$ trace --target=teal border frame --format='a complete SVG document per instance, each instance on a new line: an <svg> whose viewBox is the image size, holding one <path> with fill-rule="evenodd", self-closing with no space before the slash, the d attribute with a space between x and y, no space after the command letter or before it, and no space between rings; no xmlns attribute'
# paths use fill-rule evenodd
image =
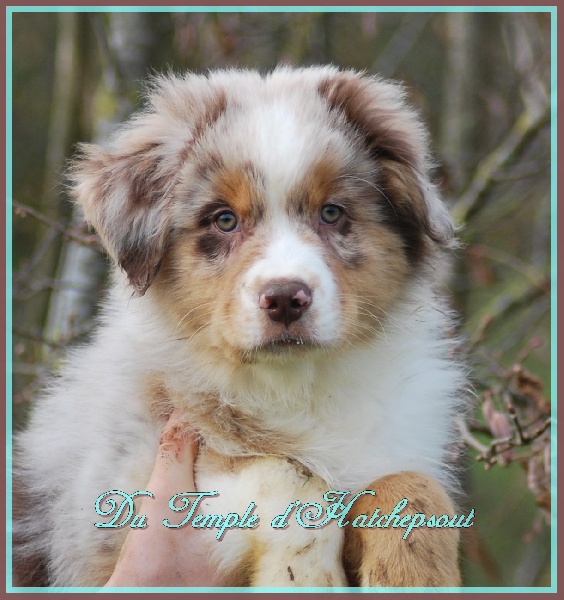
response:
<svg viewBox="0 0 564 600"><path fill-rule="evenodd" d="M6 261L6 398L11 399L12 395L11 369L12 365L12 206L11 202L12 194L12 60L12 14L24 12L237 12L243 13L260 12L336 12L340 13L379 12L410 12L433 13L456 12L547 12L551 14L551 205L551 395L553 422L557 424L557 6L354 6L348 7L326 6L96 6L9 6L5 7L6 25ZM557 589L557 511L553 509L551 516L551 587L496 587L428 588L256 588L251 591L247 588L173 588L35 588L13 587L11 574L12 452L12 409L11 400L7 403L6 434L7 467L6 474L6 503L7 517L6 540L6 592L13 593L198 593L347 593L416 593L425 592L440 593L555 593ZM551 440L552 460L551 466L552 474L551 486L553 507L557 507L557 429L553 427Z"/></svg>
<svg viewBox="0 0 564 600"><path fill-rule="evenodd" d="M10 6L6 7L7 14L22 12L159 12L238 12L242 13L259 12L336 12L341 13L378 12L395 13L408 12L435 13L456 12L549 12L556 16L556 7L548 5L544 6L505 6L501 5L487 6L428 6L420 5L406 6L402 5L394 6L352 6L348 7L340 6L305 6L301 5L273 6L179 6L132 6L128 5L118 6L98 6L94 5L74 6L63 6L59 5L49 6L36 5L38 6Z"/></svg>

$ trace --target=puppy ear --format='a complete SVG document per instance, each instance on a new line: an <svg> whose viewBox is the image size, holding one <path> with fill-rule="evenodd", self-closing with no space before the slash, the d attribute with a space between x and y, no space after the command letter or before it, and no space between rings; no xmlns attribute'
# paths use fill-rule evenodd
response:
<svg viewBox="0 0 564 600"><path fill-rule="evenodd" d="M440 199L436 189L430 182L428 174L430 167L427 134L417 113L405 103L405 92L401 86L375 77L364 77L353 72L340 72L321 81L318 90L333 110L339 111L344 119L358 131L370 153L382 168L382 188L387 200L392 203L397 219L402 220L410 227L415 226L438 244L446 244L453 238L454 226L448 210Z"/></svg>
<svg viewBox="0 0 564 600"><path fill-rule="evenodd" d="M166 76L154 78L148 85L148 104L146 109L138 113L113 137L109 151L93 145L80 145L78 156L68 172L74 198L83 209L86 220L95 228L108 252L127 274L130 283L139 295L144 294L159 270L165 252L172 223L175 184L184 161L188 160L193 144L222 114L226 106L226 95L220 87L211 85L206 77L190 74L185 77Z"/></svg>
<svg viewBox="0 0 564 600"><path fill-rule="evenodd" d="M130 283L139 295L143 295L158 271L164 254L171 211L171 199L170 192L175 180L174 169L162 159L160 145L153 140L148 140L122 151L106 151L94 145L82 145L78 156L70 170L74 196L83 209L86 220L95 228L108 252L127 274Z"/></svg>

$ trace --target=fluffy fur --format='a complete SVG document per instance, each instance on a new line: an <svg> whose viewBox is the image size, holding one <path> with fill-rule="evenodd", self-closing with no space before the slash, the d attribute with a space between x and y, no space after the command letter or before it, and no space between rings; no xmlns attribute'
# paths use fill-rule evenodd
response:
<svg viewBox="0 0 564 600"><path fill-rule="evenodd" d="M242 511L254 500L263 525L254 530L228 531L211 558L232 577L233 585L303 586L392 585L457 585L456 532L417 532L425 551L415 555L407 544L356 540L354 531L346 531L349 565L345 571L342 558L345 533L334 524L316 531L294 525L274 532L269 520L296 499L320 502L327 489L358 491L372 485L383 492L373 505L394 500L377 481L396 476L392 494L414 493L413 482L420 482L429 511L454 510L445 492L455 489L447 449L454 439L453 422L462 409L464 371L456 359L450 314L436 292L447 270L440 248L452 243L453 224L430 179L427 137L417 113L407 106L398 84L329 67L301 69L279 68L265 76L245 71L219 71L212 74L158 77L150 85L147 107L118 131L107 149L85 145L72 170L73 193L117 265L113 284L92 344L71 354L62 375L36 404L28 429L16 440L16 506L22 514L15 519L16 581L23 585L100 586L110 577L126 530L95 530L94 500L105 490L143 490L151 471L161 429L172 407L181 407L203 440L197 466L198 490L220 490L220 496L204 508L214 514ZM41 520L24 508L41 498ZM273 316L285 296L290 303L279 319Z"/></svg>

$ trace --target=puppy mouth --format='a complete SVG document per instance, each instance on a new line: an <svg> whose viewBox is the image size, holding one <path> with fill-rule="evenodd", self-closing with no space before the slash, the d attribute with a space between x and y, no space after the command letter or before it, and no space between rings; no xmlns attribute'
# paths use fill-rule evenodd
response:
<svg viewBox="0 0 564 600"><path fill-rule="evenodd" d="M314 344L309 340L307 340L300 336L294 337L296 336L287 335L270 341L265 343L260 346L261 349L268 348L288 347L299 346L310 346Z"/></svg>
<svg viewBox="0 0 564 600"><path fill-rule="evenodd" d="M325 346L308 336L296 335L286 331L285 333L272 339L266 340L253 348L253 353L259 354L264 353L270 355L287 355L297 353L301 353L305 351L311 351L317 349L321 349Z"/></svg>

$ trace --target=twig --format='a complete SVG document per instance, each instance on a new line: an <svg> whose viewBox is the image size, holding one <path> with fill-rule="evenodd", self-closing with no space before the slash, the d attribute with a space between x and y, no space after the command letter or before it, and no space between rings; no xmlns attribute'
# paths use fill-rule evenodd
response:
<svg viewBox="0 0 564 600"><path fill-rule="evenodd" d="M31 216L50 227L61 233L65 238L73 240L83 245L92 246L102 252L102 250L99 246L97 237L94 235L85 235L67 228L63 225L37 211L31 207L14 200L12 200L12 205L18 215L25 216Z"/></svg>
<svg viewBox="0 0 564 600"><path fill-rule="evenodd" d="M540 280L533 285L529 286L519 294L513 297L501 296L496 300L495 305L487 314L490 320L489 327L494 321L499 322L500 320L507 319L509 315L519 308L529 305L539 298L546 296L546 290L550 288L550 278L544 278L544 281Z"/></svg>
<svg viewBox="0 0 564 600"><path fill-rule="evenodd" d="M543 127L550 122L550 107L548 106L537 115L532 114L530 110L523 111L501 144L496 148L478 164L474 177L461 197L454 205L452 211L457 223L464 224L479 212L484 206L488 192L494 184L500 170L515 159L524 149L528 141Z"/></svg>
<svg viewBox="0 0 564 600"><path fill-rule="evenodd" d="M490 449L476 440L472 435L468 428L466 422L462 419L457 419L456 424L460 432L462 438L465 443L484 454Z"/></svg>
<svg viewBox="0 0 564 600"><path fill-rule="evenodd" d="M30 258L26 261L24 266L14 277L20 282L26 282L31 277L31 273L40 262L46 253L49 246L58 236L58 232L50 227L46 232L43 238Z"/></svg>
<svg viewBox="0 0 564 600"><path fill-rule="evenodd" d="M468 249L475 258L485 258L499 263L508 266L528 279L532 284L536 286L546 294L550 294L550 280L536 269L523 260L504 251L493 247L482 244L480 245L477 244Z"/></svg>
<svg viewBox="0 0 564 600"><path fill-rule="evenodd" d="M62 281L58 279L54 279L44 278L40 279L36 278L32 280L28 281L23 277L21 273L17 273L17 281L18 285L13 287L13 298L19 300L28 300L45 291L62 290L72 290L83 295L87 295L91 293L78 283Z"/></svg>

